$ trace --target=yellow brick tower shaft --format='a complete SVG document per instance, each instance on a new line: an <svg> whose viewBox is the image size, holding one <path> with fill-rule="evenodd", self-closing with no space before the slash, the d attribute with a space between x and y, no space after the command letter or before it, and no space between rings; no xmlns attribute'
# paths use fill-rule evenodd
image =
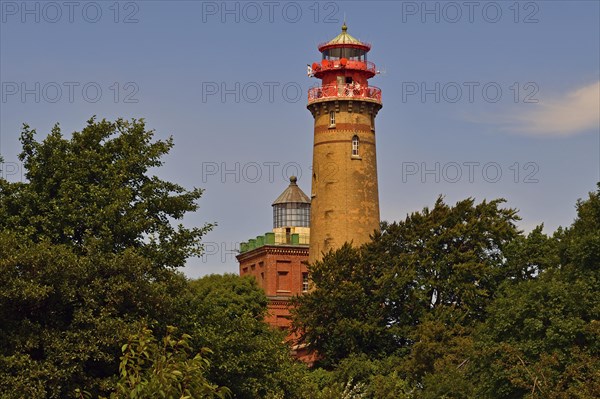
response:
<svg viewBox="0 0 600 399"><path fill-rule="evenodd" d="M324 252L341 247L346 241L358 246L368 241L375 230L379 229L380 220L377 175L375 119L382 106L380 89L368 85L368 79L376 74L375 65L367 60L369 45L350 36L344 23L341 34L332 40L319 46L323 57L321 63L313 63L308 73L322 80L321 86L310 89L308 107L314 118L314 136L311 202L311 229L309 259L310 263L321 259Z"/></svg>

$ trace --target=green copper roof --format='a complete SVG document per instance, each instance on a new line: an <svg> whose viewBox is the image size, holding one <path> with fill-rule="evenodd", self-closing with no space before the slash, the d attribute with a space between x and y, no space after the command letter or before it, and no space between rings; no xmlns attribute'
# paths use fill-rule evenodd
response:
<svg viewBox="0 0 600 399"><path fill-rule="evenodd" d="M348 28L344 21L342 28L342 32L334 38L328 42L320 45L319 48L331 46L348 45L356 45L361 46L370 47L369 44L360 41L346 32Z"/></svg>
<svg viewBox="0 0 600 399"><path fill-rule="evenodd" d="M347 33L347 25L344 23L342 27L342 32L333 39L327 43L328 45L341 44L363 44L359 40Z"/></svg>
<svg viewBox="0 0 600 399"><path fill-rule="evenodd" d="M308 196L301 190L297 184L297 179L295 176L291 176L289 185L281 195L274 201L272 205L282 204L287 203L306 203L310 204L310 200Z"/></svg>

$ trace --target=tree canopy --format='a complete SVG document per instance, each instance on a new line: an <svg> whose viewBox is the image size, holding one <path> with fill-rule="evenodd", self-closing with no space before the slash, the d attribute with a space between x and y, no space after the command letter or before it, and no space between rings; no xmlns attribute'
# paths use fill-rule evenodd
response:
<svg viewBox="0 0 600 399"><path fill-rule="evenodd" d="M0 178L0 336L3 392L21 392L29 397L66 397L81 385L95 392L108 392L117 374L121 345L139 326L142 321L164 326L177 323L180 301L178 297L187 285L185 278L171 269L182 265L188 256L201 250L201 237L212 225L189 229L171 224L196 208L201 190L187 191L182 187L150 175L150 169L161 165L161 158L172 147L172 140L155 141L142 120L96 121L93 117L81 132L75 132L68 138L63 136L58 125L41 141L36 140L35 131L25 125L21 134L22 151L20 155L28 181L12 183Z"/></svg>
<svg viewBox="0 0 600 399"><path fill-rule="evenodd" d="M210 397L312 399L366 398L423 399L455 398L510 399L590 399L600 397L600 299L596 292L600 284L600 187L576 204L577 216L572 225L547 235L539 225L526 235L517 229L518 212L503 206L503 199L478 202L470 198L448 205L441 196L434 205L397 222L383 223L370 242L358 248L347 243L308 267L315 289L295 299L294 326L302 342L318 354L317 366L310 370L292 358L283 334L264 323L268 300L255 280L225 273L190 281L178 269L191 256L202 254L202 237L214 226L184 227L184 215L197 211L202 189L188 189L153 175L173 145L172 139L157 140L142 120L99 121L92 117L82 131L65 138L57 124L41 142L27 124L20 135L26 182L9 182L0 177L0 398L206 398Z"/></svg>
<svg viewBox="0 0 600 399"><path fill-rule="evenodd" d="M502 200L476 203L471 198L449 206L440 197L432 209L425 208L396 223L382 223L381 232L374 234L372 241L359 248L346 245L308 267L316 289L296 300L294 325L302 340L321 356L320 365L331 371L338 384L363 384L363 397L386 397L374 393L378 379L390 374L409 398L592 398L600 396L600 301L596 292L600 277L600 185L598 190L577 203L577 218L570 227L560 229L552 236L544 235L541 225L525 235L516 228L517 215L515 210L500 207ZM363 372L339 373L351 364L359 371L358 358L361 364L381 365Z"/></svg>
<svg viewBox="0 0 600 399"><path fill-rule="evenodd" d="M285 377L287 371L300 372L279 332L271 330L262 320L266 310L266 297L253 281L235 276L210 276L191 282L177 270L189 256L202 254L202 236L212 228L212 224L191 228L173 224L197 208L202 189L190 190L152 175L173 145L172 140L153 140L154 132L146 129L144 120L98 121L92 117L82 131L65 138L57 124L41 142L36 139L35 131L25 125L21 136L26 182L12 183L0 178L0 398L133 397L207 397L231 392L239 398L283 394L293 398L295 383Z"/></svg>
<svg viewBox="0 0 600 399"><path fill-rule="evenodd" d="M22 237L38 242L45 239L51 243L69 245L81 252L92 242L106 252L117 252L137 247L141 253L160 267L166 266L175 267L183 266L187 257L201 254L201 237L212 228L212 224L187 229L181 225L174 226L172 221L182 219L186 213L196 211L202 190L196 188L189 191L177 184L163 180L150 174L151 169L161 167L161 159L173 147L173 140L153 140L154 131L146 129L144 120L117 120L113 122L91 118L80 132L75 132L68 138L64 137L58 123L42 141L36 140L36 130L24 125L21 135L22 151L18 157L23 163L27 183L10 183L2 179L0 189L0 227L17 233Z"/></svg>
<svg viewBox="0 0 600 399"><path fill-rule="evenodd" d="M471 199L461 201L451 208L440 197L433 208L411 214L404 221L382 224L380 232L375 234L373 241L360 248L354 248L347 244L340 249L326 254L323 260L311 266L310 273L317 289L308 295L298 298L296 325L306 341L323 356L325 362L333 364L351 353L364 353L376 357L409 347L419 338L414 335L421 323L429 318L442 319L452 325L458 322L468 325L474 321L484 319L484 308L490 301L496 288L509 273L505 266L505 247L519 234L514 223L518 219L514 210L500 208L501 200L477 204Z"/></svg>

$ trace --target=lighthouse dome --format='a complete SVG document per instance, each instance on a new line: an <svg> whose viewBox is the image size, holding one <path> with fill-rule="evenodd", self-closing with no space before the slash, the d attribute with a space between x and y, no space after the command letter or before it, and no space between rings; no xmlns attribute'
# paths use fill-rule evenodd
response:
<svg viewBox="0 0 600 399"><path fill-rule="evenodd" d="M359 48L367 51L371 48L370 44L363 42L349 34L347 26L345 22L342 26L342 32L328 42L319 45L319 51L335 48L347 47L354 48Z"/></svg>

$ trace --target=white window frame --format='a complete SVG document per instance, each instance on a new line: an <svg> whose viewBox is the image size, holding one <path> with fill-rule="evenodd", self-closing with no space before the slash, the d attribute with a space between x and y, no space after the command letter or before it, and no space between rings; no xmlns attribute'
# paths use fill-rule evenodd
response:
<svg viewBox="0 0 600 399"><path fill-rule="evenodd" d="M302 273L302 292L308 292L309 290L309 280L308 273Z"/></svg>
<svg viewBox="0 0 600 399"><path fill-rule="evenodd" d="M360 140L358 136L359 135L354 135L352 139L352 151L351 153L353 157L358 157L359 155L359 150Z"/></svg>
<svg viewBox="0 0 600 399"><path fill-rule="evenodd" d="M330 121L329 127L335 127L336 124L335 111L330 111L329 115Z"/></svg>

